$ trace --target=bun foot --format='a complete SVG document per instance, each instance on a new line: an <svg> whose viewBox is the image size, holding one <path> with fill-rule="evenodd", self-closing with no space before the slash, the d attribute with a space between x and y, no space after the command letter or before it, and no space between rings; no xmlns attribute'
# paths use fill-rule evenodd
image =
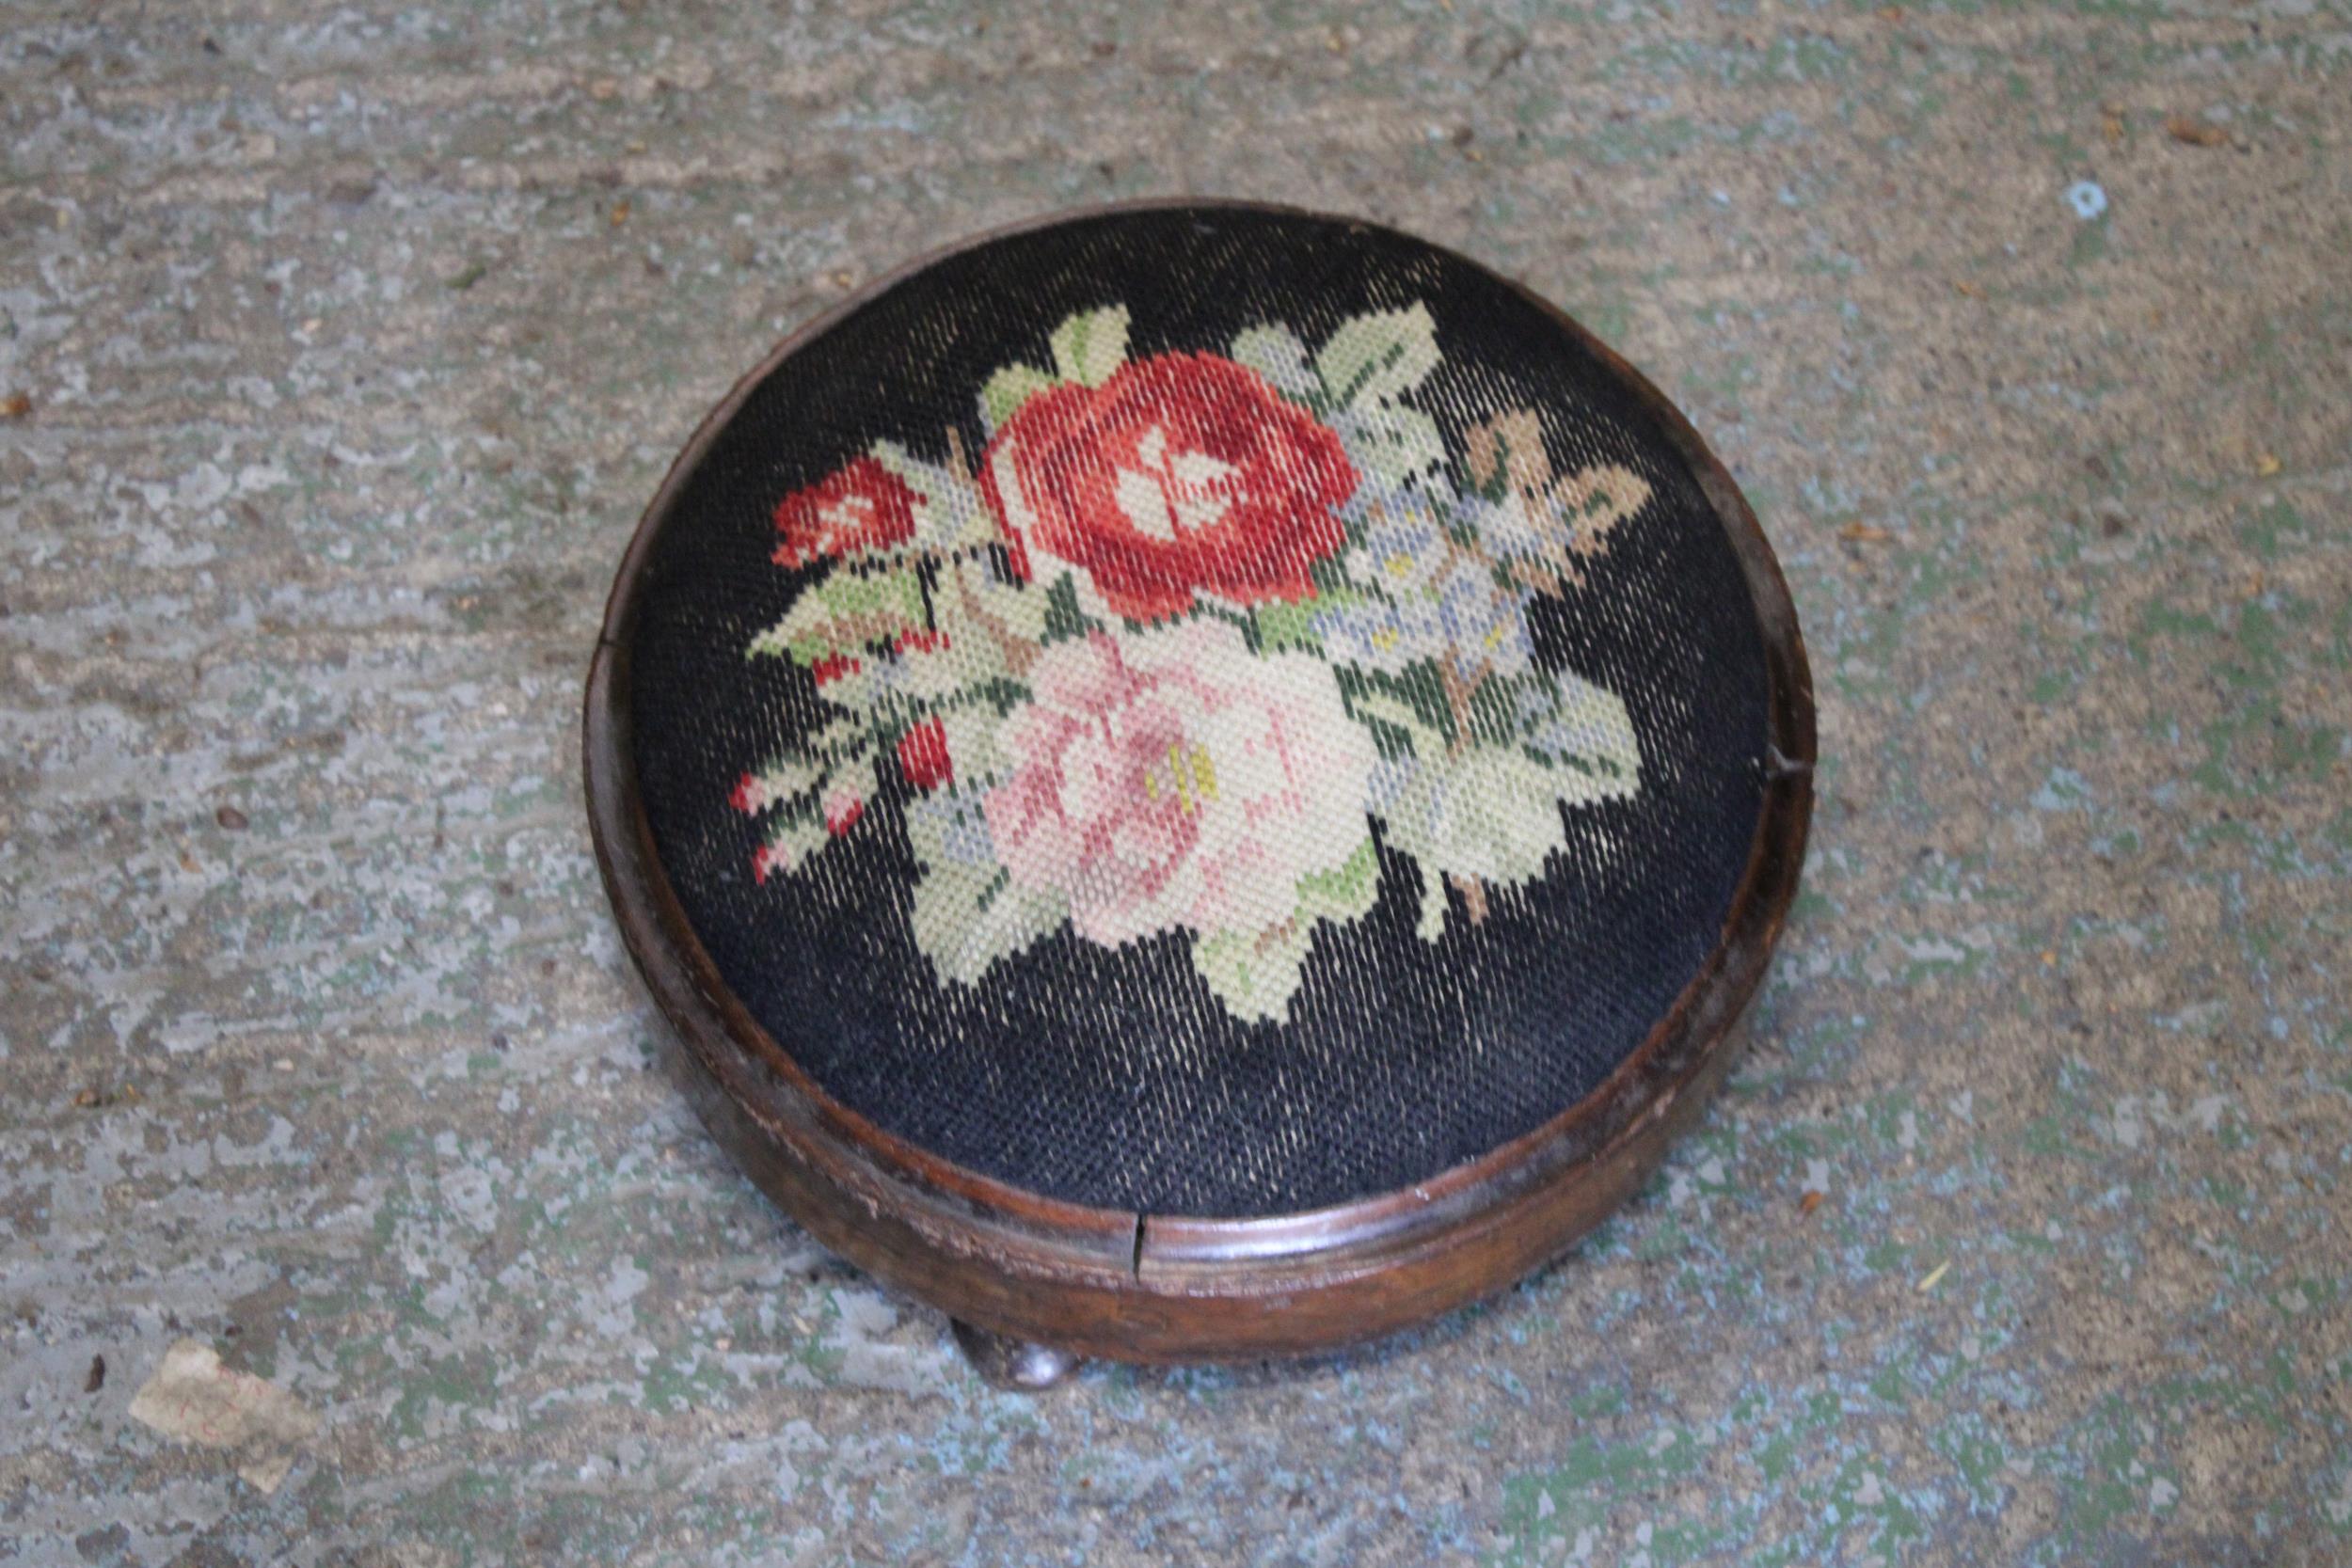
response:
<svg viewBox="0 0 2352 1568"><path fill-rule="evenodd" d="M1033 1392L1048 1389L1066 1380L1078 1365L1079 1357L1071 1352L1004 1336L960 1320L950 1320L955 1340L973 1370L986 1382L999 1388Z"/></svg>

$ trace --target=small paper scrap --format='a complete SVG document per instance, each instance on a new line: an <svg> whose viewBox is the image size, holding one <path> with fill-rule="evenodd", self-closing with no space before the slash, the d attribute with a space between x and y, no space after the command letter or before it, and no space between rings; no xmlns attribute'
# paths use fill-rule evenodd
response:
<svg viewBox="0 0 2352 1568"><path fill-rule="evenodd" d="M128 1408L133 1418L165 1435L208 1447L235 1450L238 1475L266 1494L275 1492L290 1472L299 1450L318 1435L320 1419L288 1393L259 1377L227 1368L210 1347L189 1338L173 1343L156 1371L140 1389Z"/></svg>

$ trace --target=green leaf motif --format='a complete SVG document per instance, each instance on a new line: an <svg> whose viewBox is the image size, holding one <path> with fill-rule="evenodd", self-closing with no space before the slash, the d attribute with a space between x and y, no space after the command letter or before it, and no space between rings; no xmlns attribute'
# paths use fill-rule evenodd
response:
<svg viewBox="0 0 2352 1568"><path fill-rule="evenodd" d="M812 750L797 749L756 772L755 779L759 796L769 806L803 796L817 786L826 775L827 768L824 759Z"/></svg>
<svg viewBox="0 0 2352 1568"><path fill-rule="evenodd" d="M1422 411L1396 403L1379 403L1352 409L1337 427L1349 458L1357 467L1396 485L1404 485L1444 468L1448 456L1437 421Z"/></svg>
<svg viewBox="0 0 2352 1568"><path fill-rule="evenodd" d="M841 715L834 718L804 738L800 749L803 752L839 766L867 755L876 745L876 738L866 721L856 715Z"/></svg>
<svg viewBox="0 0 2352 1568"><path fill-rule="evenodd" d="M1032 893L1016 886L988 847L987 830L977 793L962 798L934 798L912 803L905 815L909 842L923 870L914 889L911 923L914 939L942 979L966 985L976 984L993 963L1021 952L1061 926L1068 916L1067 901L1058 895Z"/></svg>
<svg viewBox="0 0 2352 1568"><path fill-rule="evenodd" d="M1125 359L1130 319L1129 310L1122 305L1071 315L1051 334L1050 346L1061 379L1090 387L1100 387L1114 374Z"/></svg>
<svg viewBox="0 0 2352 1568"><path fill-rule="evenodd" d="M1257 606L1253 612L1253 622L1259 651L1269 653L1294 649L1320 651L1321 640L1311 626L1316 615L1339 603L1339 595L1319 595L1305 601L1274 600Z"/></svg>
<svg viewBox="0 0 2352 1568"><path fill-rule="evenodd" d="M996 703L981 695L943 703L939 711L955 773L954 791L960 796L983 796L1010 767L1000 740L1003 725Z"/></svg>
<svg viewBox="0 0 2352 1568"><path fill-rule="evenodd" d="M931 600L936 630L946 634L951 646L993 672L1003 666L1008 643L1036 645L1045 634L1049 596L1025 584L1005 580L985 558L968 557L944 564Z"/></svg>
<svg viewBox="0 0 2352 1568"><path fill-rule="evenodd" d="M1291 919L1266 932L1222 931L1200 937L1193 949L1196 971L1231 1011L1248 1022L1280 1022L1299 987L1317 925L1326 919L1343 926L1368 915L1378 896L1378 865L1375 843L1369 834L1340 866L1302 878L1297 888L1297 902Z"/></svg>
<svg viewBox="0 0 2352 1568"><path fill-rule="evenodd" d="M1090 626L1080 606L1073 573L1063 571L1043 596L1044 610L1040 641L1051 642L1084 637Z"/></svg>
<svg viewBox="0 0 2352 1568"><path fill-rule="evenodd" d="M1264 378L1277 391L1295 402L1317 406L1327 400L1323 380L1311 364L1305 344L1288 328L1273 325L1260 325L1244 330L1232 341L1232 358Z"/></svg>
<svg viewBox="0 0 2352 1568"><path fill-rule="evenodd" d="M998 536L997 523L973 481L946 465L925 460L896 441L879 440L870 449L872 457L915 494L914 534L908 545L914 550L949 551L988 543Z"/></svg>
<svg viewBox="0 0 2352 1568"><path fill-rule="evenodd" d="M1458 875L1502 886L1519 885L1541 877L1547 856L1565 847L1565 827L1555 788L1557 775L1521 752L1495 747L1474 747L1455 754L1422 757L1406 787L1382 814L1392 847L1417 859L1425 882L1439 875Z"/></svg>
<svg viewBox="0 0 2352 1568"><path fill-rule="evenodd" d="M1008 424L1028 398L1057 385L1054 378L1031 366L1017 363L998 369L989 379L979 394L984 421L992 434Z"/></svg>
<svg viewBox="0 0 2352 1568"><path fill-rule="evenodd" d="M1418 386L1439 363L1434 320L1425 305L1417 303L1407 309L1356 316L1335 330L1317 356L1317 370L1335 404L1348 407L1366 407L1391 401Z"/></svg>
<svg viewBox="0 0 2352 1568"><path fill-rule="evenodd" d="M1348 695L1350 709L1359 720L1375 727L1375 740L1381 740L1383 729L1403 738L1402 754L1425 757L1442 757L1449 744L1444 730L1431 723L1416 705L1384 687L1367 684Z"/></svg>
<svg viewBox="0 0 2352 1568"><path fill-rule="evenodd" d="M813 816L803 816L784 819L765 841L766 876L795 873L817 852L824 847L831 837L820 817Z"/></svg>
<svg viewBox="0 0 2352 1568"><path fill-rule="evenodd" d="M860 640L919 627L925 625L925 603L919 571L908 566L881 572L847 572L836 570L819 581L812 592L839 624L876 627Z"/></svg>
<svg viewBox="0 0 2352 1568"><path fill-rule="evenodd" d="M783 618L755 639L747 651L753 655L787 656L806 666L834 656L851 656L870 644L928 625L920 572L912 565L878 572L834 570L797 597Z"/></svg>
<svg viewBox="0 0 2352 1568"><path fill-rule="evenodd" d="M754 656L788 657L803 665L812 664L834 651L833 633L834 619L832 610L814 593L805 591L797 597L783 618L755 638L747 652Z"/></svg>
<svg viewBox="0 0 2352 1568"><path fill-rule="evenodd" d="M1547 678L1550 706L1526 724L1524 752L1549 770L1551 795L1563 804L1574 806L1634 795L1639 786L1640 745L1623 701L1613 693L1570 673Z"/></svg>
<svg viewBox="0 0 2352 1568"><path fill-rule="evenodd" d="M1245 1022L1275 1022L1282 1020L1302 980L1304 962L1312 942L1313 922L1294 921L1263 933L1224 931L1202 937L1193 944L1195 969L1227 1008Z"/></svg>
<svg viewBox="0 0 2352 1568"><path fill-rule="evenodd" d="M890 657L888 689L894 697L919 710L1008 674L1002 659L990 657L993 645L984 642L925 649L911 647Z"/></svg>
<svg viewBox="0 0 2352 1568"><path fill-rule="evenodd" d="M1378 895L1378 863L1375 841L1368 835L1345 862L1334 870L1308 875L1299 883L1298 921L1304 926L1322 919L1344 926L1369 913Z"/></svg>
<svg viewBox="0 0 2352 1568"><path fill-rule="evenodd" d="M1416 927L1416 936L1425 942L1436 943L1443 934L1449 910L1442 879L1427 867L1422 867L1421 872L1422 884Z"/></svg>

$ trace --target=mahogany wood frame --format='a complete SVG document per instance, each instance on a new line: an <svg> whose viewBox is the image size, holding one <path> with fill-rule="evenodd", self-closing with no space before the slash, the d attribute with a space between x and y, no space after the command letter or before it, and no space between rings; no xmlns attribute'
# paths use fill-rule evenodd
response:
<svg viewBox="0 0 2352 1568"><path fill-rule="evenodd" d="M1225 1219L1137 1213L1051 1200L942 1159L891 1134L830 1098L730 993L691 928L656 856L631 765L628 657L639 592L653 546L713 439L755 387L849 313L942 257L1013 233L1109 213L1184 206L1320 215L1259 202L1179 199L1091 206L995 230L920 259L870 283L786 338L701 423L645 511L617 575L587 684L583 739L587 800L599 866L628 950L675 1035L665 1041L667 1064L710 1130L768 1196L826 1245L882 1279L987 1332L1088 1355L1145 1362L1229 1360L1315 1351L1382 1336L1502 1290L1561 1253L1634 1192L1724 1077L1798 883L1811 811L1816 721L1809 669L1787 585L1751 509L1720 461L1660 389L1556 307L1511 282L1619 377L1691 464L1742 567L1767 649L1770 739L1763 803L1748 863L1714 951L1642 1043L1596 1091L1533 1132L1411 1187L1290 1216Z"/></svg>

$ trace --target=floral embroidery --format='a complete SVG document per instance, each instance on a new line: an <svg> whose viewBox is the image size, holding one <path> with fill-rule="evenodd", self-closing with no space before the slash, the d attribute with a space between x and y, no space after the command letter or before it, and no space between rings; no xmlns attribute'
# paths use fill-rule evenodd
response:
<svg viewBox="0 0 2352 1568"><path fill-rule="evenodd" d="M1343 868L1367 838L1362 793L1376 756L1368 732L1351 721L1327 665L1305 653L1253 655L1237 628L1207 618L1120 639L1098 631L1048 648L1032 671L1032 703L1009 716L997 736L1002 754L1015 759L1010 777L985 798L987 825L1014 887L1067 901L1073 926L1087 939L1110 946L1165 930L1260 933L1291 918L1298 881Z"/></svg>
<svg viewBox="0 0 2352 1568"><path fill-rule="evenodd" d="M1276 325L1244 331L1228 352L1127 356L1128 311L1117 307L1073 315L1050 337L1054 367L1006 366L978 392L988 443L975 457L951 431L941 461L888 440L777 506L778 564L823 569L748 651L809 669L830 717L732 792L735 809L770 819L755 877L789 873L862 823L872 791L894 765L908 789L905 827L920 872L910 911L914 938L944 980L965 984L1063 926L1105 947L1180 933L1210 990L1239 1018L1276 1021L1287 1015L1319 925L1360 920L1378 897L1378 837L1420 871L1420 934L1434 942L1449 921L1449 885L1474 924L1487 918L1492 893L1531 884L1567 841L1562 810L1637 791L1640 752L1623 702L1596 684L1538 663L1526 612L1535 595L1565 596L1651 493L1643 478L1613 464L1555 475L1534 410L1505 409L1465 431L1457 460L1432 417L1407 401L1440 362L1433 317L1419 305L1347 321L1316 352Z"/></svg>
<svg viewBox="0 0 2352 1568"><path fill-rule="evenodd" d="M884 548L905 542L913 531L914 494L874 458L858 459L818 484L787 497L776 511L776 525L781 540L772 557L779 565L800 567L823 558Z"/></svg>
<svg viewBox="0 0 2352 1568"><path fill-rule="evenodd" d="M1355 490L1358 480L1336 436L1248 369L1210 355L1170 355L1120 367L1101 388L1063 384L1029 397L993 439L983 458L983 483L990 501L1026 545L1084 573L1110 610L1129 620L1153 623L1184 610L1203 593L1241 605L1312 597L1311 563L1337 551L1343 535L1334 509Z"/></svg>

